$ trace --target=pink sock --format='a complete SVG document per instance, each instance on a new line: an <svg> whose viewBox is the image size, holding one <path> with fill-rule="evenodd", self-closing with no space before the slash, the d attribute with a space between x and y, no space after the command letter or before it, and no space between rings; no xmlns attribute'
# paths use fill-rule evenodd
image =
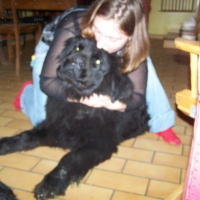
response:
<svg viewBox="0 0 200 200"><path fill-rule="evenodd" d="M156 133L159 137L162 137L164 141L170 144L175 145L177 146L181 144L181 142L179 138L174 132L171 127L163 131Z"/></svg>
<svg viewBox="0 0 200 200"><path fill-rule="evenodd" d="M20 91L17 95L14 101L14 105L15 109L21 111L21 105L20 104L21 100L21 96L24 90L27 85L33 84L32 81L26 81L23 85L21 89L20 90Z"/></svg>

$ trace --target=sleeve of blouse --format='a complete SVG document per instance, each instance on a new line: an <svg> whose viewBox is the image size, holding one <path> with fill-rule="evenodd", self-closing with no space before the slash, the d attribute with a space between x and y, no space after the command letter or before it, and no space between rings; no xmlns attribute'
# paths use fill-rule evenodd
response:
<svg viewBox="0 0 200 200"><path fill-rule="evenodd" d="M63 92L63 87L60 81L57 77L57 75L56 71L59 64L57 58L57 57L62 50L63 49L65 40L73 36L72 33L69 32L65 30L57 30L53 41L51 44L50 48L45 59L42 71L40 78L40 86L42 91L49 96L50 96L58 100L66 100L65 98L66 96L64 90Z"/></svg>
<svg viewBox="0 0 200 200"><path fill-rule="evenodd" d="M57 72L56 72L59 65L57 58L57 57L62 50L64 46L66 40L70 38L75 36L75 29L73 20L69 20L72 22L68 23L64 22L70 19L69 18L62 21L64 21L63 25L62 23L61 23L55 32L54 39L51 44L48 52L46 56L41 74L40 79L40 85L41 89L45 94L54 98L61 101L66 101L66 92L64 92L64 88L61 82L57 77ZM79 19L80 15L77 20L79 24L81 19L80 17Z"/></svg>
<svg viewBox="0 0 200 200"><path fill-rule="evenodd" d="M137 69L132 72L128 74L128 78L129 77L133 84L133 98L132 102L130 102L127 106L126 111L130 111L139 107L146 101L146 95L147 77L147 63L145 60L144 62L140 64L140 65Z"/></svg>

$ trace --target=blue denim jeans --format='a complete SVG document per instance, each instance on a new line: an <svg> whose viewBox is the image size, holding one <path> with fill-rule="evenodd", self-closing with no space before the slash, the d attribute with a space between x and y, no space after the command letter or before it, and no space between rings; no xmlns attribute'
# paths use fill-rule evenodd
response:
<svg viewBox="0 0 200 200"><path fill-rule="evenodd" d="M175 113L171 108L166 94L156 73L155 69L151 60L150 57L147 57L148 73L147 87L146 94L146 100L148 108L148 112L150 116L149 124L151 133L156 133L162 131L163 131L175 125Z"/></svg>
<svg viewBox="0 0 200 200"><path fill-rule="evenodd" d="M32 75L33 81L33 85L28 85L24 90L21 96L21 101L20 103L22 112L28 116L33 126L35 126L39 123L43 121L46 117L45 105L46 105L47 98L46 94L43 93L40 88L40 76L44 61L46 56L49 49L49 46L44 43L45 42L39 41L35 49L35 58L33 66Z"/></svg>
<svg viewBox="0 0 200 200"><path fill-rule="evenodd" d="M147 86L146 99L148 107L148 112L150 116L149 124L151 132L154 133L165 130L170 127L174 126L175 117L175 113L171 108L168 99L160 82L157 75L151 60L148 56L147 60L148 62L148 77ZM35 126L46 118L46 114L45 107L47 99L47 96L41 91L40 86L40 76L43 65L44 60L49 49L47 45L41 41L37 45L35 52L36 57L34 61L33 72L32 71L33 81L34 85L28 85L24 90L21 97L21 104L22 112L27 115L30 119L33 126Z"/></svg>

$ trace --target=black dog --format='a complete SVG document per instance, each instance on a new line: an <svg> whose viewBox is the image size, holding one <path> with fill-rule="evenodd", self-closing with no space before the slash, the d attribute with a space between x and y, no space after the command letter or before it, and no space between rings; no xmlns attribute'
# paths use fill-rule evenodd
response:
<svg viewBox="0 0 200 200"><path fill-rule="evenodd" d="M47 105L47 116L46 120L33 129L22 133L13 137L0 139L0 154L2 155L13 152L32 149L41 146L59 147L72 150L71 152L65 155L60 161L57 167L44 177L44 179L34 188L35 196L38 200L42 200L64 194L66 189L71 183L80 181L90 169L102 162L111 157L112 153L117 152L117 146L120 142L143 133L148 129L148 121L149 117L146 111L146 105L143 105L139 108L129 112L121 112L109 110L105 108L96 108L87 106L80 103L60 102L49 97ZM69 98L80 100L81 97L89 97L92 93L107 95L114 101L119 100L127 104L132 101L133 86L132 83L126 75L122 75L120 71L120 63L115 55L110 55L104 51L96 48L95 41L82 38L78 36L70 39L66 42L66 46L58 58L60 65L57 70L57 75L61 82L66 88L66 93Z"/></svg>
<svg viewBox="0 0 200 200"><path fill-rule="evenodd" d="M0 183L0 200L17 200L14 194L11 189L1 182Z"/></svg>

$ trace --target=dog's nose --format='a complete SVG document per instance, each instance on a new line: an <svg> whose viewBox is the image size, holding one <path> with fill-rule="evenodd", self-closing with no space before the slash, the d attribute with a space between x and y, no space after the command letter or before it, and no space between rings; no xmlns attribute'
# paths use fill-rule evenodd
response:
<svg viewBox="0 0 200 200"><path fill-rule="evenodd" d="M73 63L77 65L75 66L80 66L78 67L83 68L85 66L85 62L83 57L79 56L76 56L72 58Z"/></svg>

